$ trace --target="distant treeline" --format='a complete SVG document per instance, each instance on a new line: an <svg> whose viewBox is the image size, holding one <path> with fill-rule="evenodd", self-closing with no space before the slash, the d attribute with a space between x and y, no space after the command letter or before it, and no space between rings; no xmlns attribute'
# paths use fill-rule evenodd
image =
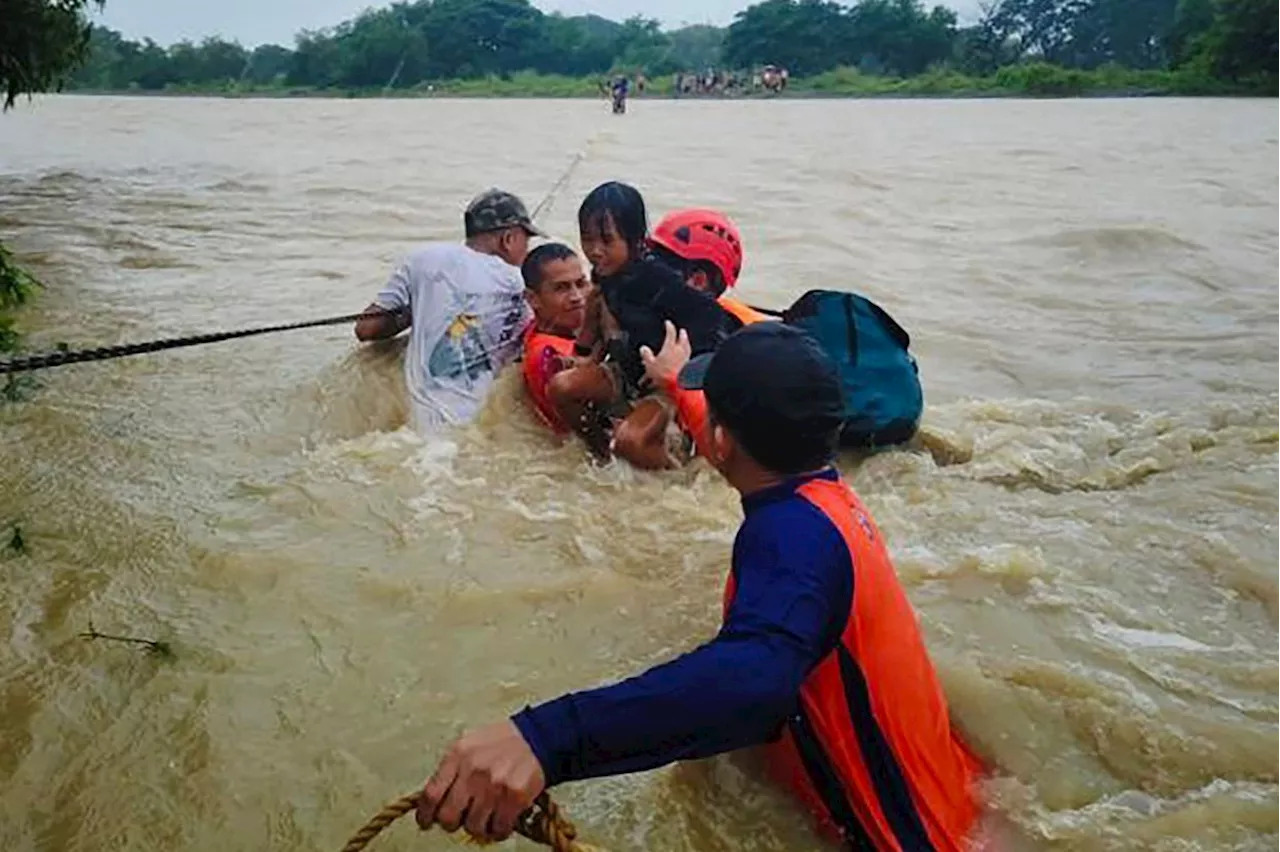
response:
<svg viewBox="0 0 1280 852"><path fill-rule="evenodd" d="M1164 72L1222 84L1219 89L1276 94L1278 0L991 0L976 24L960 27L954 12L940 5L928 9L918 0L862 0L850 6L822 0L766 0L739 13L727 29L700 25L664 32L656 21L635 16L621 23L593 15L570 17L543 13L524 0L418 0L370 10L331 29L300 32L292 48L266 44L251 50L220 38L163 47L148 39L138 43L102 27L93 28L88 57L69 82L69 88L111 91L238 88L406 90L443 82L553 75L559 78L597 77L618 71L651 77L714 68L749 69L772 63L788 68L793 78L815 77L839 68L867 77L913 78L919 75L995 78L1003 68L1052 66L1073 73L1120 68Z"/></svg>

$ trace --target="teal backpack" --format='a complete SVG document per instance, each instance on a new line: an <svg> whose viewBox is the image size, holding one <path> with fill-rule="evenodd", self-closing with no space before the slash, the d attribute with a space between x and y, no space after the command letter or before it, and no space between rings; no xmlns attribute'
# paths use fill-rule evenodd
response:
<svg viewBox="0 0 1280 852"><path fill-rule="evenodd" d="M909 351L910 336L887 312L870 300L853 293L825 290L809 290L779 315L783 321L809 333L835 362L841 374L847 417L840 441L845 447L871 449L907 442L915 433L923 411L923 395L916 360Z"/></svg>

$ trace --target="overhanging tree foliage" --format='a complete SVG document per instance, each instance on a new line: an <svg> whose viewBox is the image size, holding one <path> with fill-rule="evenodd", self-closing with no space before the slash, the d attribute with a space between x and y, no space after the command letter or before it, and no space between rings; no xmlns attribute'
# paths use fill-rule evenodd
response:
<svg viewBox="0 0 1280 852"><path fill-rule="evenodd" d="M102 6L105 0L5 0L0 7L0 87L4 91L3 110L10 109L19 96L60 89L66 81L69 73L85 55L90 40L90 29L85 15L86 7L93 5Z"/></svg>
<svg viewBox="0 0 1280 852"><path fill-rule="evenodd" d="M0 112L7 112L20 96L60 89L76 65L85 56L91 32L85 14L89 5L103 6L103 0L3 0L0 10L0 86L3 96ZM16 348L18 340L9 311L23 304L38 284L35 278L18 265L7 248L0 242L0 351Z"/></svg>

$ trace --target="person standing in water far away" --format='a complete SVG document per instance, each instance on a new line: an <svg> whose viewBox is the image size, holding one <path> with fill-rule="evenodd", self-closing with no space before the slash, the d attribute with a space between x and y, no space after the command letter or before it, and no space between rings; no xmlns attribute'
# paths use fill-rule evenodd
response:
<svg viewBox="0 0 1280 852"><path fill-rule="evenodd" d="M612 106L614 114L621 114L626 112L626 102L629 94L630 82L628 78L624 75L618 75L614 80L611 88Z"/></svg>
<svg viewBox="0 0 1280 852"><path fill-rule="evenodd" d="M413 250L397 269L366 311L377 315L357 320L354 333L361 342L388 339L409 328L411 335L405 359L405 375L414 410L415 425L424 428L469 422L479 411L496 374L518 355L531 316L519 268L528 253L530 236L545 236L533 223L522 201L516 195L492 188L473 198L463 215L464 243L433 242Z"/></svg>
<svg viewBox="0 0 1280 852"><path fill-rule="evenodd" d="M948 707L913 611L870 514L833 465L843 414L843 392L835 365L806 333L782 323L754 323L731 336L711 355L690 360L687 344L646 352L647 370L654 384L665 384L673 373L684 390L703 390L709 409L708 459L740 494L745 517L735 539L719 633L696 649L620 683L559 697L464 734L449 747L426 784L415 816L421 828L465 829L476 838L501 840L512 833L517 817L544 789L564 782L649 770L676 761L698 759L746 747L763 746L767 771L810 808L822 828L851 848L890 852L963 852L974 834L980 811L975 784L982 768L952 727Z"/></svg>

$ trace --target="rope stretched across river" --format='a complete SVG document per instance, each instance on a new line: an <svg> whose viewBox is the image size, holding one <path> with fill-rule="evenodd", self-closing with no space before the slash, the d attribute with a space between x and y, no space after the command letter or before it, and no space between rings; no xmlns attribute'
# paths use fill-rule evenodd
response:
<svg viewBox="0 0 1280 852"><path fill-rule="evenodd" d="M0 375L36 370L76 363L105 360L155 352L169 349L193 346L264 334L352 322L363 318L382 314L362 312L340 316L251 329L218 332L89 349L70 351L63 350L14 358L0 361ZM556 195L566 184L579 163L584 160L594 138L587 143L587 148L577 153L555 183L535 208L530 218L534 221L553 202Z"/></svg>
<svg viewBox="0 0 1280 852"><path fill-rule="evenodd" d="M249 329L219 332L73 351L58 351L15 358L0 362L0 374L28 371L82 362L104 360L154 352L168 349L192 346L276 332L353 322L366 317L385 316L384 313L362 313Z"/></svg>
<svg viewBox="0 0 1280 852"><path fill-rule="evenodd" d="M520 815L516 829L518 833L534 842L549 846L556 852L597 852L595 848L576 840L576 828L561 812L558 806L545 791L536 798L532 807ZM418 792L403 796L387 804L357 832L350 838L341 852L361 852L373 838L393 822L416 808L422 794Z"/></svg>

